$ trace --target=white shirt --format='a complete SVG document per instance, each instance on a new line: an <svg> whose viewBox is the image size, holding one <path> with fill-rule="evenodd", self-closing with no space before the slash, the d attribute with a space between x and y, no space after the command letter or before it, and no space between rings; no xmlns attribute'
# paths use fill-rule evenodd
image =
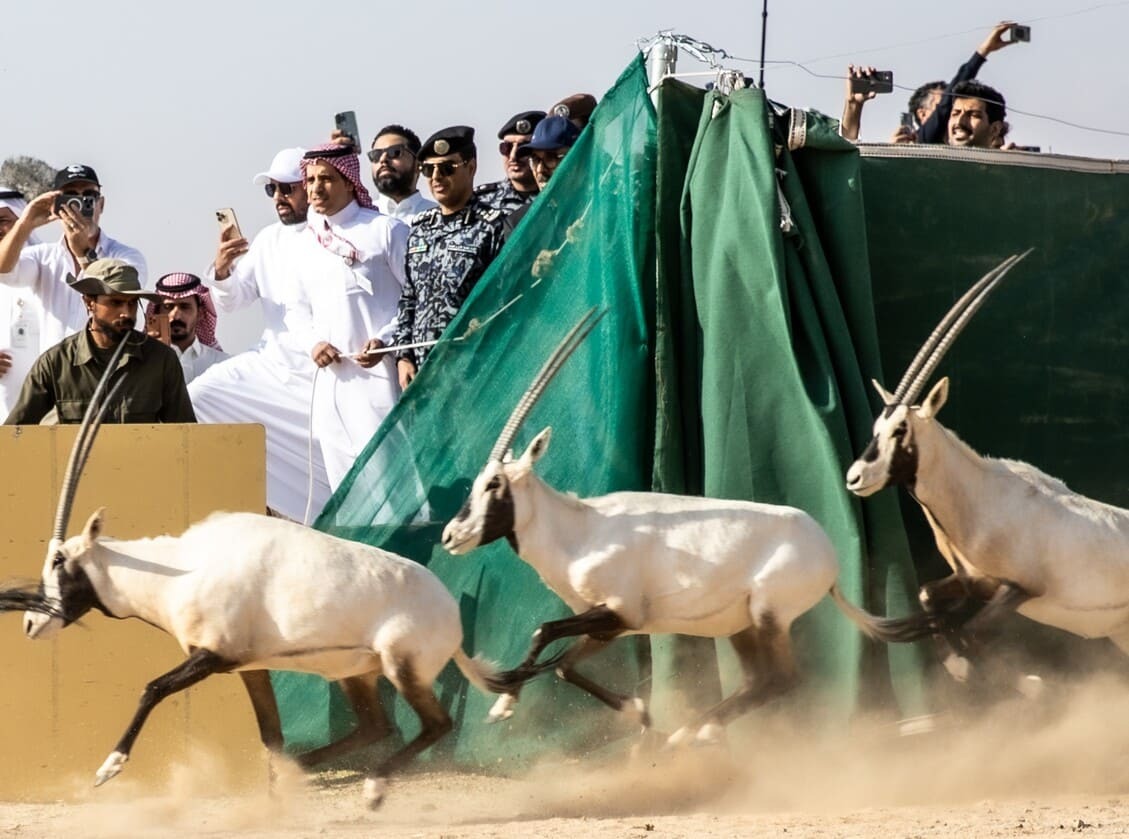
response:
<svg viewBox="0 0 1129 839"><path fill-rule="evenodd" d="M436 202L423 196L421 192L417 191L399 202L395 202L391 197L378 193L374 203L379 211L390 217L396 218L409 225L413 224L417 216L427 210L438 206Z"/></svg>
<svg viewBox="0 0 1129 839"><path fill-rule="evenodd" d="M260 300L264 321L264 329L257 348L269 357L288 366L300 369L312 364L307 354L314 341L308 305L292 266L294 250L306 229L306 223L288 225L277 222L260 231L254 238L247 252L237 259L227 280L215 278L214 265L208 269L208 279L218 310L231 312Z"/></svg>
<svg viewBox="0 0 1129 839"><path fill-rule="evenodd" d="M315 338L306 351L321 341L328 341L346 356L356 354L371 337L390 343L395 332L397 309L402 288L409 227L404 223L353 202L329 218L309 211L307 229L293 262L309 304ZM315 384L312 411L313 428L321 449L330 486L336 488L399 397L400 391L395 361L386 353L374 367L363 368L349 356L320 370Z"/></svg>
<svg viewBox="0 0 1129 839"><path fill-rule="evenodd" d="M313 339L306 348L307 354L318 341L328 341L343 352L357 352L369 338L375 337L388 342L394 334L398 304L404 280L407 239L410 231L406 224L352 202L330 218L309 210L306 234L297 253L297 267L313 321ZM355 249L356 257L352 262L318 243L318 232L325 234L327 230L334 235L336 244Z"/></svg>
<svg viewBox="0 0 1129 839"><path fill-rule="evenodd" d="M181 350L176 344L171 345L178 355L184 374L186 384L190 382L210 366L229 357L228 353L205 344L197 338L186 350Z"/></svg>
<svg viewBox="0 0 1129 839"><path fill-rule="evenodd" d="M66 281L68 275L77 275L80 270L62 238L57 241L27 246L21 251L18 261L11 272L0 274L0 282L12 287L30 289L43 307L42 331L39 337L40 346L47 348L85 327L89 316L83 305L82 295L70 288ZM137 269L142 289L147 287L147 263L140 252L109 237L103 230L94 249L98 258L115 258L123 260Z"/></svg>

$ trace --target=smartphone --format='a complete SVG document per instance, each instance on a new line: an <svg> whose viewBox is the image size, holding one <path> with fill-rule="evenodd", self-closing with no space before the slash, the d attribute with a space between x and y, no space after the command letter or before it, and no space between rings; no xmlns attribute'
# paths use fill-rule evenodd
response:
<svg viewBox="0 0 1129 839"><path fill-rule="evenodd" d="M60 209L64 206L69 206L73 210L82 216L88 218L93 218L96 200L95 196L84 196L61 193L54 198L53 211L56 216L60 216Z"/></svg>
<svg viewBox="0 0 1129 839"><path fill-rule="evenodd" d="M1013 24L1009 30L1010 42L1030 42L1030 27L1025 25Z"/></svg>
<svg viewBox="0 0 1129 839"><path fill-rule="evenodd" d="M902 112L900 120L900 125L905 128L911 131L916 131L915 121L913 115L909 112Z"/></svg>
<svg viewBox="0 0 1129 839"><path fill-rule="evenodd" d="M884 93L891 93L893 89L893 71L875 71L871 76L851 77L851 93L866 93L873 92L877 94Z"/></svg>
<svg viewBox="0 0 1129 839"><path fill-rule="evenodd" d="M229 226L232 227L235 235L231 238L243 238L234 210L231 208L222 208L215 212L216 219L222 231Z"/></svg>
<svg viewBox="0 0 1129 839"><path fill-rule="evenodd" d="M354 110L335 114L335 122L337 130L349 137L355 150L359 151L361 147L359 131Z"/></svg>
<svg viewBox="0 0 1129 839"><path fill-rule="evenodd" d="M145 330L146 334L159 340L163 343L167 345L171 343L170 330L170 322L168 314L164 313L156 313L151 315L146 315L145 324Z"/></svg>

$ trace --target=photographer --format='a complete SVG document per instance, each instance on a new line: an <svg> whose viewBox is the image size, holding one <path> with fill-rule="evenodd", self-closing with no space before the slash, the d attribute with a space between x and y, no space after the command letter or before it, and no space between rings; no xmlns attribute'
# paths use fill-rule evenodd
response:
<svg viewBox="0 0 1129 839"><path fill-rule="evenodd" d="M71 165L57 172L54 181L54 188L31 201L0 242L0 283L17 288L29 288L43 306L44 318L41 346L50 346L83 328L87 320L87 314L80 300L67 286L67 277L75 275L97 259L108 258L121 259L136 268L142 285L146 282L146 263L141 253L112 239L101 230L100 223L105 201L97 174L88 165ZM63 236L55 242L25 246L36 229L55 220L63 223Z"/></svg>
<svg viewBox="0 0 1129 839"><path fill-rule="evenodd" d="M907 126L900 126L890 141L896 143L911 143L942 144L947 142L949 127L949 118L953 108L953 87L975 78L991 53L1018 42L1005 38L1015 25L1013 21L1003 21L996 25L966 63L962 65L947 86L937 82L922 86L911 97L909 105L918 127L914 130Z"/></svg>

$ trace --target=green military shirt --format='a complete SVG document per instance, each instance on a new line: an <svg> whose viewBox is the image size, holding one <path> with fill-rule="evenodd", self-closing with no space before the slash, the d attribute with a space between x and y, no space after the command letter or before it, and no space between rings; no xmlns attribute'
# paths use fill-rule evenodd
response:
<svg viewBox="0 0 1129 839"><path fill-rule="evenodd" d="M34 363L21 389L18 400L4 424L11 425L37 424L55 407L60 423L80 423L113 351L99 349L85 328L45 351ZM127 368L128 372L115 405L108 410L105 421L127 423L175 423L196 421L186 387L182 368L174 350L159 341L132 331L118 366Z"/></svg>

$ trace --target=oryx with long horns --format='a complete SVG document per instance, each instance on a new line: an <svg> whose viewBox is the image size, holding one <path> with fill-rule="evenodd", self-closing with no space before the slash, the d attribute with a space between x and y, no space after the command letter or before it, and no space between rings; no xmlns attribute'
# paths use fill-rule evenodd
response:
<svg viewBox="0 0 1129 839"><path fill-rule="evenodd" d="M846 474L846 488L860 496L868 496L891 484L903 484L919 504L933 532L938 549L954 572L950 577L922 585L920 597L927 610L942 611L965 599L988 604L974 620L979 624L1007 611L1016 611L1036 621L1086 637L1107 637L1129 653L1129 511L1073 493L1060 481L1023 462L982 457L936 420L948 394L948 378L941 378L922 399L918 397L952 342L1008 271L1027 254L1010 257L976 283L945 315L891 394L874 383L885 404L873 427L873 438Z"/></svg>
<svg viewBox="0 0 1129 839"><path fill-rule="evenodd" d="M873 617L845 600L837 585L839 562L831 540L813 518L799 509L752 502L627 491L583 499L557 492L541 480L532 469L549 447L550 428L540 431L517 460L506 454L517 432L554 375L600 319L591 311L578 323L544 365L512 413L460 512L444 527L443 546L455 555L503 537L576 615L544 623L534 633L531 649L522 664L496 678L511 689L491 709L492 718L509 717L524 681L554 667L558 675L633 720L650 723L642 700L616 694L577 672L576 665L621 635L667 633L729 638L743 669L743 682L735 693L671 736L670 743L714 739L725 724L747 710L785 692L797 681L789 631L793 622L829 594L850 621L869 637L886 641L908 641L931 634L932 626L924 614L899 620ZM580 638L563 653L537 661L548 644L570 636Z"/></svg>
<svg viewBox="0 0 1129 839"><path fill-rule="evenodd" d="M136 617L173 635L188 659L147 685L128 728L96 774L97 785L121 772L147 716L160 701L216 673L239 672L249 694L264 744L272 753L282 750L284 736L267 669L313 673L339 682L356 715L356 729L338 741L297 757L307 767L379 739L392 731L379 703L375 680L383 674L421 718L418 736L370 769L365 780L365 798L372 807L382 800L388 775L450 730L453 722L432 689L433 681L450 659L477 688L492 692L494 668L463 653L460 615L454 598L427 568L395 554L321 533L285 520L249 513L218 513L190 527L182 536L122 541L102 537L102 509L92 515L80 535L65 538L76 486L101 422L127 370L122 370L114 387L107 390L123 341L98 387L71 452L39 590L0 592L0 610L27 609L25 629L30 638L48 638L94 608L114 618Z"/></svg>

